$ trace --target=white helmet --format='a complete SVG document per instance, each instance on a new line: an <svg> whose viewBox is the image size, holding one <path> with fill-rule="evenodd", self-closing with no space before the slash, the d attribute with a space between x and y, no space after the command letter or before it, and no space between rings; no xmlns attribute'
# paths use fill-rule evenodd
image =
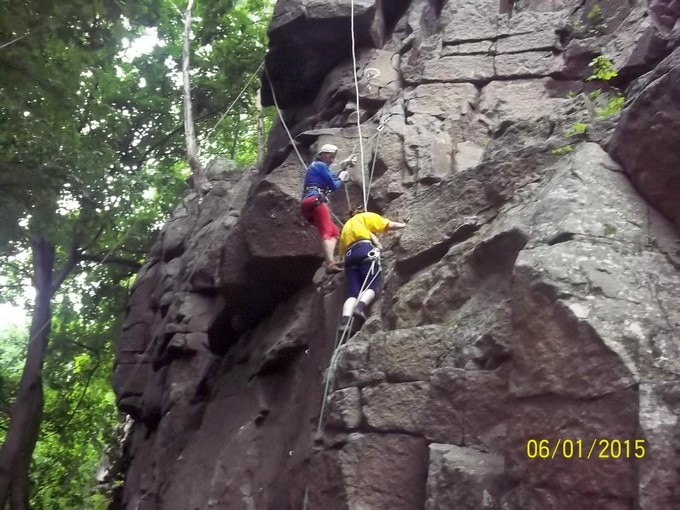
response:
<svg viewBox="0 0 680 510"><path fill-rule="evenodd" d="M334 145L330 144L324 144L319 150L316 155L324 153L330 153L334 154L338 152L338 147Z"/></svg>

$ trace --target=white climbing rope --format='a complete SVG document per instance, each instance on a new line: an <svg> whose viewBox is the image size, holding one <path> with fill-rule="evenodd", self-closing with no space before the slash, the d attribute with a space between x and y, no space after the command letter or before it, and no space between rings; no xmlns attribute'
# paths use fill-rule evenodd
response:
<svg viewBox="0 0 680 510"><path fill-rule="evenodd" d="M258 68L252 75L234 101L230 105L214 126L210 130L205 137L204 141L207 141L215 130L223 120L228 114L236 103L241 97L244 93L252 81L258 74L264 65L264 59Z"/></svg>
<svg viewBox="0 0 680 510"><path fill-rule="evenodd" d="M381 122L377 129L377 134L376 141L373 152L373 160L371 170L369 176L367 191L367 197L370 196L370 189L371 191L373 177L378 157L378 152L381 134L384 129L385 124Z"/></svg>
<svg viewBox="0 0 680 510"><path fill-rule="evenodd" d="M351 331L354 319L354 315L352 314L345 329L341 335L336 334L336 338L332 355L326 377L326 381L324 390L321 410L317 427L317 434L321 431L329 389L332 381L336 366L339 349L346 343L349 338L349 332ZM371 265L358 294L357 299L366 291L381 273L381 266L379 257L371 261ZM377 269L373 275L373 279L367 281L376 268L377 264Z"/></svg>
<svg viewBox="0 0 680 510"><path fill-rule="evenodd" d="M302 165L306 169L308 165L306 164L297 148L296 143L286 123L281 110L278 103L276 95L266 64L265 65L263 61L264 67L264 72L267 78L276 110L279 117L289 138L292 145Z"/></svg>
<svg viewBox="0 0 680 510"><path fill-rule="evenodd" d="M360 159L362 183L362 191L364 210L367 210L367 203L368 197L366 193L365 175L364 152L361 128L360 98L357 71L356 49L355 32L354 7L354 0L351 0L351 14L350 12L351 28L352 58L353 62L353 72L356 96L356 103L357 125L360 150Z"/></svg>
<svg viewBox="0 0 680 510"><path fill-rule="evenodd" d="M319 434L322 428L328 394L336 367L339 350L347 341L353 324L354 318L352 314L346 328L341 335L336 334L336 338L333 351L325 379L326 379L322 400L322 404L317 425L316 435ZM371 261L371 265L362 285L358 295L359 297L372 284L381 272L380 256ZM309 483L306 483L303 501L303 510L307 510L309 502ZM377 270L369 283L368 278L373 272L377 264Z"/></svg>
<svg viewBox="0 0 680 510"><path fill-rule="evenodd" d="M305 170L307 169L307 164L306 164L297 148L296 143L285 121L277 100L275 91L266 66L265 65L264 71L268 81L277 113L289 138L291 144L297 155L300 162ZM331 215L336 222L342 227L343 223L331 209L329 205L328 209ZM349 195L345 185L345 190L349 209L351 207Z"/></svg>

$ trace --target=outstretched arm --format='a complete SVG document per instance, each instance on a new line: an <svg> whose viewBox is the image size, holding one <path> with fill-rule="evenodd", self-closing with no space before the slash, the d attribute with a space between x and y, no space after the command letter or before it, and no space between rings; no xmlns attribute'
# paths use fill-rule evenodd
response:
<svg viewBox="0 0 680 510"><path fill-rule="evenodd" d="M328 182L328 187L332 190L336 190L340 188L342 184L343 180L341 175L344 171L337 174L333 173L327 166L328 170L327 180Z"/></svg>
<svg viewBox="0 0 680 510"><path fill-rule="evenodd" d="M395 230L402 229L406 227L406 223L397 222L391 221L388 222L387 229L390 230Z"/></svg>

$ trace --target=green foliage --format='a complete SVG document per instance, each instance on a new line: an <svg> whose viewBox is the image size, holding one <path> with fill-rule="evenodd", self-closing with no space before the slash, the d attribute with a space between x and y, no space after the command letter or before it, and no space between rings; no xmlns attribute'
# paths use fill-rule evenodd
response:
<svg viewBox="0 0 680 510"><path fill-rule="evenodd" d="M584 16L572 20L572 27L576 38L583 38L599 36L604 34L607 28L606 16L600 4L596 2L588 9Z"/></svg>
<svg viewBox="0 0 680 510"><path fill-rule="evenodd" d="M93 314L94 303L101 307L101 312L112 313L118 306L116 300L101 298L101 292L90 288L91 295L71 285L70 292L79 291L84 304L77 313L67 297L55 305L52 347L46 359L44 374L45 380L45 409L41 436L34 454L31 477L33 481L31 509L73 508L92 508L89 502L94 498L94 479L105 446L109 441L117 421L113 392L110 387L110 373L113 355L110 341L118 327L115 313L104 321L101 313ZM0 373L2 406L6 405L13 394L20 375L27 338L25 333L10 329L0 332ZM7 425L7 415L0 413L0 440L4 438ZM101 287L109 287L113 282L100 282Z"/></svg>
<svg viewBox="0 0 680 510"><path fill-rule="evenodd" d="M625 97L617 93L612 98L608 100L604 107L600 107L596 108L596 112L598 116L603 117L608 117L617 113L621 111L625 102Z"/></svg>
<svg viewBox="0 0 680 510"><path fill-rule="evenodd" d="M564 145L566 146L559 147L552 150L551 153L555 155L562 156L568 154L573 151L573 146L569 145Z"/></svg>
<svg viewBox="0 0 680 510"><path fill-rule="evenodd" d="M3 439L7 429L8 410L13 400L21 373L22 363L25 354L25 350L27 341L26 332L14 326L0 330L0 439Z"/></svg>
<svg viewBox="0 0 680 510"><path fill-rule="evenodd" d="M242 0L231 10L229 1L199 4L197 13L205 22L196 30L201 46L197 47L192 58L194 70L193 82L194 114L198 117L212 113L211 122L206 122L199 137L206 159L223 155L244 165L255 163L257 155L257 118L259 114L256 105L259 83L259 79L253 79L246 88L247 81L257 72L266 51L266 30L274 5L268 0ZM275 110L271 108L264 112L265 132L270 128L275 114ZM221 115L233 104L232 110L225 117ZM180 44L170 40L167 44Z"/></svg>
<svg viewBox="0 0 680 510"><path fill-rule="evenodd" d="M63 508L88 508L88 502L94 494L94 480L104 449L109 442L116 424L116 414L114 396L109 384L110 363L101 364L101 360L91 354L81 353L75 357L71 373L52 373L46 385L45 399L46 411L42 434L33 457L32 476L33 481L32 508L40 509Z"/></svg>
<svg viewBox="0 0 680 510"><path fill-rule="evenodd" d="M600 55L592 59L589 65L593 70L592 74L587 79L587 81L598 80L608 81L618 76L618 72L611 59L605 55Z"/></svg>
<svg viewBox="0 0 680 510"><path fill-rule="evenodd" d="M603 11L601 7L598 3L594 3L588 11L586 15L586 19L593 25L599 27L603 29L606 28L605 19Z"/></svg>
<svg viewBox="0 0 680 510"><path fill-rule="evenodd" d="M603 106L596 106L595 113L601 117L607 117L618 113L623 107L625 99L618 89L613 88L613 93L605 93L599 89L592 91L588 94L589 99L593 101L602 104L603 99L607 101ZM618 76L618 71L609 57L601 55L594 58L589 64L593 69L593 73L586 79L589 81L595 80L610 81Z"/></svg>
<svg viewBox="0 0 680 510"><path fill-rule="evenodd" d="M602 90L600 89L596 89L588 93L588 97L593 101L597 100L602 94Z"/></svg>
<svg viewBox="0 0 680 510"><path fill-rule="evenodd" d="M181 55L181 18L172 0L69 2L38 0L30 2L0 2L0 41L8 42L28 34L0 51L0 193L0 302L23 303L30 314L32 305L21 290L30 283L32 264L29 250L32 238L43 235L56 247L57 267L62 267L75 248L93 258L110 256L139 263L145 257L159 227L185 187L187 172L181 115L181 91L175 74ZM45 401L44 422L33 458L31 508L106 508L106 502L94 492L94 474L117 420L110 380L113 347L134 267L81 261L78 274L66 280L53 300L54 310L49 349L44 366ZM218 0L197 5L196 38L192 55L194 107L205 158L224 154L244 164L256 161L257 78L237 97L262 61L266 48L266 30L273 3L267 0ZM12 403L25 355L26 333L0 331L0 440L4 439L7 422L6 407ZM162 44L135 58L125 56L125 48L154 24ZM234 106L208 138L211 129L232 102ZM273 117L272 109L264 113L267 129Z"/></svg>
<svg viewBox="0 0 680 510"><path fill-rule="evenodd" d="M567 129L563 133L565 138L570 138L577 137L581 135L585 134L588 127L586 123L582 122L575 122ZM551 153L558 156L563 156L573 151L573 145L568 144L554 149L551 152Z"/></svg>
<svg viewBox="0 0 680 510"><path fill-rule="evenodd" d="M571 137L586 133L587 128L587 124L582 122L576 122L569 128L564 132L564 136Z"/></svg>

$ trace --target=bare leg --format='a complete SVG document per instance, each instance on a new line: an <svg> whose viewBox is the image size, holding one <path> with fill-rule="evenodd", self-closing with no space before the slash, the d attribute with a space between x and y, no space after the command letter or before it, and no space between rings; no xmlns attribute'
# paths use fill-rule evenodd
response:
<svg viewBox="0 0 680 510"><path fill-rule="evenodd" d="M334 258L334 254L337 242L337 238L332 238L330 239L325 239L322 241L324 257L327 265L335 264Z"/></svg>

